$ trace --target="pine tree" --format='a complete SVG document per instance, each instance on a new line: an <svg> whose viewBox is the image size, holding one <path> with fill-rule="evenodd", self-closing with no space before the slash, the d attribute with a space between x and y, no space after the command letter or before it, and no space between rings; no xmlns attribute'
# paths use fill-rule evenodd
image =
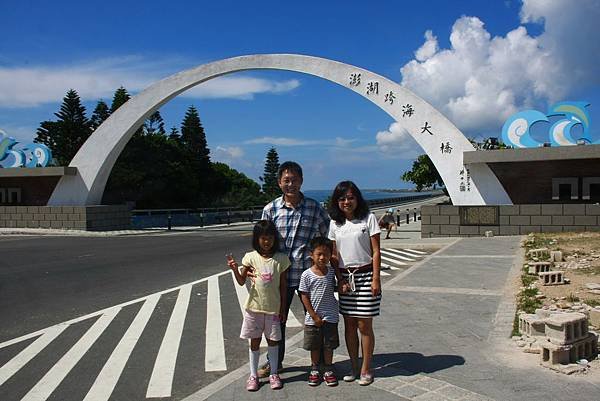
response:
<svg viewBox="0 0 600 401"><path fill-rule="evenodd" d="M86 109L81 103L79 96L75 90L70 89L64 98L59 112L54 115L59 119L56 121L43 121L37 131L37 136L33 141L47 145L51 150L54 157L60 166L66 166L91 134L91 124L85 114Z"/></svg>
<svg viewBox="0 0 600 401"><path fill-rule="evenodd" d="M181 137L180 137L178 129L176 127L172 127L168 136L169 140L179 142Z"/></svg>
<svg viewBox="0 0 600 401"><path fill-rule="evenodd" d="M164 121L158 110L150 116L150 117L146 119L142 127L142 131L144 135L151 135L155 134L164 135L166 134L164 126Z"/></svg>
<svg viewBox="0 0 600 401"><path fill-rule="evenodd" d="M131 97L127 91L123 86L121 86L115 91L112 102L111 107L111 113L113 113L126 102L127 102Z"/></svg>
<svg viewBox="0 0 600 401"><path fill-rule="evenodd" d="M263 181L262 189L267 197L272 198L278 195L280 191L278 184L278 179L279 159L278 154L275 148L271 147L267 154L265 164L263 176L259 178Z"/></svg>
<svg viewBox="0 0 600 401"><path fill-rule="evenodd" d="M207 144L205 133L203 128L196 108L193 105L188 108L181 126L181 139L186 148L191 152L202 167L209 168L210 164L209 150Z"/></svg>
<svg viewBox="0 0 600 401"><path fill-rule="evenodd" d="M103 100L99 100L97 104L90 119L91 128L94 132L110 115L110 110L107 104Z"/></svg>

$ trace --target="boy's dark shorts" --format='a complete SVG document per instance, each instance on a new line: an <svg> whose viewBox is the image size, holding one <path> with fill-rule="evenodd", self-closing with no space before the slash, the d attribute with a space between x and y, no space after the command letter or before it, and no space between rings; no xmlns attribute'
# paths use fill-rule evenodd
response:
<svg viewBox="0 0 600 401"><path fill-rule="evenodd" d="M304 330L304 341L303 348L306 350L318 350L322 348L333 350L339 346L338 323L333 323L325 322L320 328L312 325L305 325Z"/></svg>

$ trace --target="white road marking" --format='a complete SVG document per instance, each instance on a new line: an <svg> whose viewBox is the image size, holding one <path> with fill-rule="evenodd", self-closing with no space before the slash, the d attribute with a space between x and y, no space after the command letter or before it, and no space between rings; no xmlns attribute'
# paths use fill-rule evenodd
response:
<svg viewBox="0 0 600 401"><path fill-rule="evenodd" d="M381 253L388 256L402 260L407 261L415 261L415 259L411 258L398 254L395 252L390 252L390 250L388 249L381 249Z"/></svg>
<svg viewBox="0 0 600 401"><path fill-rule="evenodd" d="M15 356L10 361L0 368L0 386L11 377L33 358L66 329L69 325L58 325L48 330L41 336Z"/></svg>
<svg viewBox="0 0 600 401"><path fill-rule="evenodd" d="M63 356L29 392L25 395L21 401L43 401L47 399L68 374L104 331L122 308L112 308L100 317L70 350Z"/></svg>
<svg viewBox="0 0 600 401"><path fill-rule="evenodd" d="M392 252L399 255L404 255L413 258L422 258L424 255L414 253L403 250L388 248L387 251Z"/></svg>
<svg viewBox="0 0 600 401"><path fill-rule="evenodd" d="M381 260L396 264L397 265L404 266L402 265L407 265L406 263L399 261L395 259L392 259L382 255L381 258Z"/></svg>
<svg viewBox="0 0 600 401"><path fill-rule="evenodd" d="M84 401L100 401L109 399L133 350L149 320L161 296L157 294L150 297L149 296L138 312L135 318L115 348L97 377L84 399Z"/></svg>
<svg viewBox="0 0 600 401"><path fill-rule="evenodd" d="M227 370L226 365L222 319L220 297L220 292L218 282L218 277L209 277L208 284L207 310L205 345L205 371L209 372L214 371L222 371Z"/></svg>
<svg viewBox="0 0 600 401"><path fill-rule="evenodd" d="M185 321L189 304L192 285L189 284L184 286L180 289L176 303L173 310L154 365L146 395L146 398L171 397L172 385L178 352ZM218 276L214 280L218 283Z"/></svg>
<svg viewBox="0 0 600 401"><path fill-rule="evenodd" d="M240 308L243 317L245 310L244 306L249 293L247 288L245 284L241 286L236 282L235 276L233 272L231 272L231 274L236 292Z"/></svg>
<svg viewBox="0 0 600 401"><path fill-rule="evenodd" d="M380 271L380 276L390 276L390 274L386 272L382 271Z"/></svg>
<svg viewBox="0 0 600 401"><path fill-rule="evenodd" d="M76 318L58 324L32 333L27 334L17 338L0 343L0 349L1 349L28 339L36 337L44 333L51 328L60 325L70 325L97 316L108 313L114 308L122 308L139 302L148 298L149 297L157 294L162 295L179 289L183 286L178 286L132 300L113 306ZM183 285L193 285L207 281L212 277L217 277L229 273L229 270L215 274L215 275L207 277Z"/></svg>
<svg viewBox="0 0 600 401"><path fill-rule="evenodd" d="M419 251L420 250L407 249L403 249L406 251L411 252L416 254L425 255L427 254L427 252Z"/></svg>

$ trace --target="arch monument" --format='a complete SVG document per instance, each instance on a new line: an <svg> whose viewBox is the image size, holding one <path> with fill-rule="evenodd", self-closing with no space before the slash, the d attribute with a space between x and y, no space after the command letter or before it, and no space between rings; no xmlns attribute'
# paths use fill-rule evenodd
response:
<svg viewBox="0 0 600 401"><path fill-rule="evenodd" d="M512 204L511 199L486 163L473 164L467 167L463 163L463 152L475 150L464 134L436 109L404 87L384 77L367 70L347 64L323 58L293 54L264 54L235 57L209 63L175 74L155 83L128 101L99 126L83 145L71 161L69 167L76 167L76 174L62 176L51 196L48 205L100 205L106 183L116 160L131 137L145 119L170 100L182 92L211 79L235 72L260 69L286 70L309 74L337 83L359 94L374 103L395 119L401 127L409 133L430 157L442 177L454 205L487 205Z"/></svg>

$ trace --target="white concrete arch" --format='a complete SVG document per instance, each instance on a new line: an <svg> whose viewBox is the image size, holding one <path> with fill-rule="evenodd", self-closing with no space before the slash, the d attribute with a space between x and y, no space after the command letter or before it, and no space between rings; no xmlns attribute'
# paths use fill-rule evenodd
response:
<svg viewBox="0 0 600 401"><path fill-rule="evenodd" d="M235 57L206 64L170 76L152 85L125 103L100 126L82 146L69 165L77 168L77 176L62 176L49 201L48 205L87 205L100 204L105 186L111 170L119 155L131 137L144 120L164 104L187 89L222 75L246 70L263 69L287 70L309 74L334 82L356 92L374 103L390 115L411 135L430 157L440 174L455 205L511 204L510 199L497 179L485 163L470 165L468 177L462 159L464 151L473 150L473 146L461 132L436 109L404 87L384 77L364 69L332 60L311 56L291 54L265 54Z"/></svg>

